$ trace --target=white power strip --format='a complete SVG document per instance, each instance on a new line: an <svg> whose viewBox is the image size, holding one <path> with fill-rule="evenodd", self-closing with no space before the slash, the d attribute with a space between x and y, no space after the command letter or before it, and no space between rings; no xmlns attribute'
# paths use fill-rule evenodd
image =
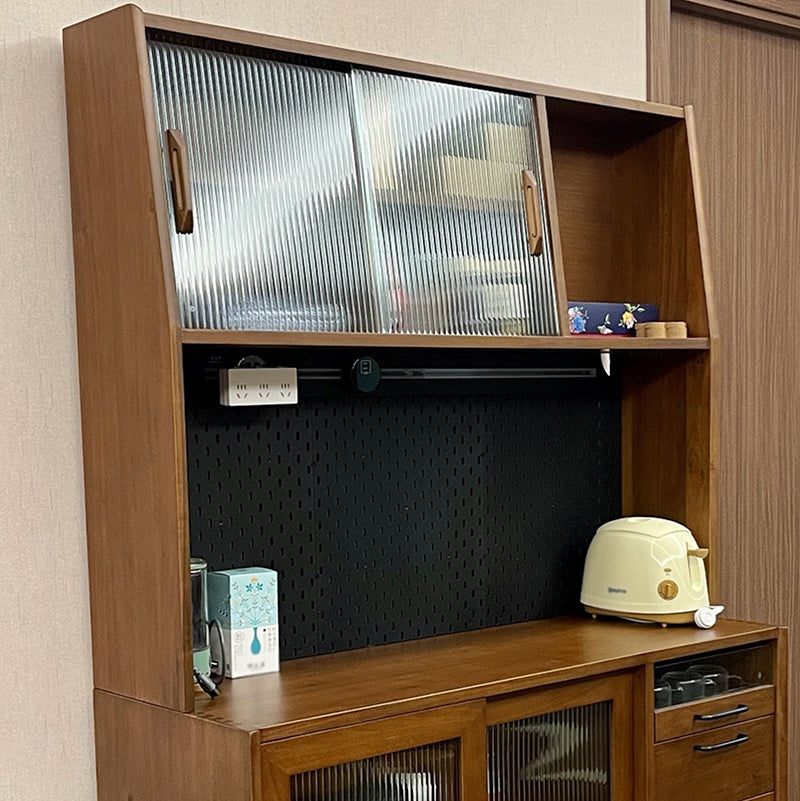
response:
<svg viewBox="0 0 800 801"><path fill-rule="evenodd" d="M220 404L227 406L244 406L294 404L298 404L297 368L279 368L236 368L220 370Z"/></svg>

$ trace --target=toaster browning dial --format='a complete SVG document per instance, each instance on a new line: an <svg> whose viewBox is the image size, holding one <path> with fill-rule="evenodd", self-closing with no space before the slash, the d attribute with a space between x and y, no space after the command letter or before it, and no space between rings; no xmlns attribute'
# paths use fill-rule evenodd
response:
<svg viewBox="0 0 800 801"><path fill-rule="evenodd" d="M679 589L676 583L671 580L665 580L660 582L657 588L658 593L661 598L665 600L672 600L677 596Z"/></svg>

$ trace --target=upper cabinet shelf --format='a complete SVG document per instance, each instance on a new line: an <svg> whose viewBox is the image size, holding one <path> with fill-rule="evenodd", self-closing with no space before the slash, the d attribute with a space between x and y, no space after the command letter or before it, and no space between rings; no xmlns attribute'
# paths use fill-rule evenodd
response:
<svg viewBox="0 0 800 801"><path fill-rule="evenodd" d="M162 163L154 165L167 213L160 223L168 240L177 312L185 342L355 344L415 346L466 347L565 347L550 340L568 336L567 302L610 301L658 304L662 319L686 320L692 340L681 343L567 339L570 348L704 349L713 331L708 318L689 116L679 108L588 95L349 52L145 15L147 57L155 122L154 138Z"/></svg>
<svg viewBox="0 0 800 801"><path fill-rule="evenodd" d="M706 239L700 195L692 109L688 107L682 120L561 100L547 99L547 115L561 250L560 259L570 301L608 301L658 304L662 320L686 320L691 337L717 336L708 296Z"/></svg>
<svg viewBox="0 0 800 801"><path fill-rule="evenodd" d="M256 347L350 347L373 348L400 347L406 348L515 349L564 350L600 350L604 349L642 351L665 350L709 350L709 337L691 337L683 339L652 339L618 336L464 336L396 334L330 333L267 331L239 331L183 329L181 340L185 344L228 345L244 345Z"/></svg>

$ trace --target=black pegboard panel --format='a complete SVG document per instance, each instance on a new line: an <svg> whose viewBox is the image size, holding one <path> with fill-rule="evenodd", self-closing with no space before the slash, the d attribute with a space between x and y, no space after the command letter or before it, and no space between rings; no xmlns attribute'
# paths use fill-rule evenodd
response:
<svg viewBox="0 0 800 801"><path fill-rule="evenodd" d="M300 384L300 405L239 409L221 407L217 400L216 369L234 363L242 353L212 353L195 349L186 358L190 522L192 554L207 559L212 570L258 564L275 568L279 572L281 646L284 659L554 616L577 610L584 554L597 525L620 514L620 391L617 383L604 378L513 382L399 382L375 396L360 397L336 382ZM352 363L350 355L295 352L270 362L285 365ZM397 353L377 358L397 362L404 357ZM460 355L473 363L488 357Z"/></svg>

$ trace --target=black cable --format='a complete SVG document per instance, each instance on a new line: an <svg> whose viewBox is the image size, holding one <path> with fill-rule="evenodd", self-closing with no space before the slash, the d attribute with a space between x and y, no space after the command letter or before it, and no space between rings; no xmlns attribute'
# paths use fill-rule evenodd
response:
<svg viewBox="0 0 800 801"><path fill-rule="evenodd" d="M212 666L216 661L217 667L216 673L212 668L210 678L218 688L224 682L225 676L226 655L224 641L220 624L217 619L213 619L208 623L209 633L209 647L212 658ZM213 659L215 649L211 649L212 635L215 631L218 647L218 659Z"/></svg>
<svg viewBox="0 0 800 801"><path fill-rule="evenodd" d="M195 668L193 671L194 678L203 691L207 693L212 699L219 696L219 691L216 685L209 676L207 676Z"/></svg>

